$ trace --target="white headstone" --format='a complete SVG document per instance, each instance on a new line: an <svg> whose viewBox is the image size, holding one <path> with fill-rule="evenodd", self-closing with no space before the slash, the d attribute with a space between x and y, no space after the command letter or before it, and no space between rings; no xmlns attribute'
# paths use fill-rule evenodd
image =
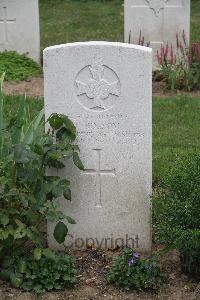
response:
<svg viewBox="0 0 200 300"><path fill-rule="evenodd" d="M152 126L152 53L150 48L119 43L99 42L88 42L61 45L48 48L44 50L45 103L46 117L55 112L67 114L77 127L78 137L77 142L80 147L81 158L85 167L85 171L80 171L70 162L66 161L67 168L60 173L71 180L72 201L60 200L61 209L76 220L78 224L70 226L70 234L66 240L66 245L76 247L85 247L88 242L96 247L108 248L124 244L143 250L150 250L151 246L150 206L152 162L152 138L151 134ZM53 237L53 227L50 223L48 227L49 245L53 248L59 248Z"/></svg>
<svg viewBox="0 0 200 300"><path fill-rule="evenodd" d="M40 63L40 44L39 21L39 15L38 0L0 0L0 51L9 50L14 50L21 54L26 54L37 62Z"/></svg>
<svg viewBox="0 0 200 300"><path fill-rule="evenodd" d="M140 33L144 36L145 41L150 43L154 51L153 56L154 65L158 64L157 63L156 52L160 49L162 45L166 45L168 43L173 45L175 53L177 47L176 44L176 32L181 36L184 29L187 41L189 42L190 30L190 0L125 0L125 42L131 41L131 43L137 44L139 39Z"/></svg>

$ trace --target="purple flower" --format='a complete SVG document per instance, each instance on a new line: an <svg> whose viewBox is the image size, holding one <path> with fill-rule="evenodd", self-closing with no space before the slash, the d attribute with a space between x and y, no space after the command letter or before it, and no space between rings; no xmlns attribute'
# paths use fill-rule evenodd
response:
<svg viewBox="0 0 200 300"><path fill-rule="evenodd" d="M129 259L128 263L129 267L133 265L133 263L134 265L136 261L133 257L133 259Z"/></svg>
<svg viewBox="0 0 200 300"><path fill-rule="evenodd" d="M136 252L134 252L133 255L133 257L138 258L140 257L140 253Z"/></svg>

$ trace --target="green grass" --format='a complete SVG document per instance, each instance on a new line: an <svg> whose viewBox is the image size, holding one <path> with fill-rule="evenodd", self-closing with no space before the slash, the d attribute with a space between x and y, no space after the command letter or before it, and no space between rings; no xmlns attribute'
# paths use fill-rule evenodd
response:
<svg viewBox="0 0 200 300"><path fill-rule="evenodd" d="M81 41L94 40L123 41L124 31L123 0L52 0L40 0L40 14L41 18L40 22L41 28L41 47L42 51L46 47L52 45L70 42ZM200 0L193 0L191 7L191 40L200 40Z"/></svg>
<svg viewBox="0 0 200 300"><path fill-rule="evenodd" d="M200 40L200 0L194 0L192 1L191 10L191 41L198 40Z"/></svg>
<svg viewBox="0 0 200 300"><path fill-rule="evenodd" d="M17 112L20 102L21 98L25 96L22 95L4 95L4 107L6 119L8 120L13 117L13 115ZM27 97L27 101L29 101L29 111L32 116L39 112L43 107L44 105L43 98L29 97Z"/></svg>
<svg viewBox="0 0 200 300"><path fill-rule="evenodd" d="M178 96L174 97L155 97L153 101L153 173L154 179L162 177L179 157L200 150L200 129L199 131L200 117L199 113L200 109L200 98L185 96ZM17 109L20 100L20 96L5 96L6 110L6 115L11 117ZM29 98L30 102L30 112L34 114L42 109L43 105L43 98Z"/></svg>
<svg viewBox="0 0 200 300"><path fill-rule="evenodd" d="M200 147L200 132L199 128L200 120L200 98L185 96L179 96L166 98L164 97L154 98L153 105L153 175L160 178L166 173L173 164L176 159L189 153L199 151Z"/></svg>
<svg viewBox="0 0 200 300"><path fill-rule="evenodd" d="M40 22L41 28L41 48L43 49L48 46L58 44L69 42L93 40L108 40L110 41L123 40L123 9L121 0L106 1L98 0L40 0L40 14L41 18Z"/></svg>

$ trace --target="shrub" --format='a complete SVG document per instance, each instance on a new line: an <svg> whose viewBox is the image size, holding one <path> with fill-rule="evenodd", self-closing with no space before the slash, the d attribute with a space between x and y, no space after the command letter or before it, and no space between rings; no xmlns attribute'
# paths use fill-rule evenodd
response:
<svg viewBox="0 0 200 300"><path fill-rule="evenodd" d="M176 54L174 48L168 44L164 47L162 45L160 52L157 52L157 57L160 68L156 73L156 78L164 79L168 87L173 91L176 89L184 89L188 91L200 88L200 42L193 42L191 47L187 46L185 33L183 30L182 39L176 34L177 45Z"/></svg>
<svg viewBox="0 0 200 300"><path fill-rule="evenodd" d="M153 201L153 211L154 227L156 231L156 240L169 245L178 249L180 253L183 271L196 278L200 278L200 204L200 154L193 154L179 161L164 180L159 188L158 192Z"/></svg>
<svg viewBox="0 0 200 300"><path fill-rule="evenodd" d="M59 289L73 287L76 281L76 276L75 278L76 271L73 258L69 255L63 252L57 253L48 249L36 249L34 257L6 257L2 266L0 273L0 277L5 280L9 280L14 287L19 287L27 291L31 291L32 290L37 293L42 293L46 290Z"/></svg>
<svg viewBox="0 0 200 300"><path fill-rule="evenodd" d="M141 289L150 290L155 290L159 289L165 280L165 276L162 274L155 257L141 258L139 253L135 252L131 249L127 247L123 249L122 255L116 257L113 265L108 271L106 275L106 279L108 283L111 283L126 289L134 289L143 290Z"/></svg>
<svg viewBox="0 0 200 300"><path fill-rule="evenodd" d="M79 148L74 142L76 138L76 129L73 123L64 115L53 114L48 120L49 125L49 129L47 133L44 132L44 115L43 110L33 118L29 115L29 104L25 97L21 97L21 103L18 109L11 119L6 122L4 115L3 95L0 88L0 196L0 263L5 255L15 255L23 253L30 241L34 247L42 247L42 229L46 221L57 222L54 232L54 236L58 243L63 243L67 234L68 230L66 223L76 224L71 217L58 210L57 198L63 196L67 201L71 200L70 182L65 178L61 178L58 176L48 176L47 171L49 167L59 169L65 167L64 160L73 158L74 163L78 168L84 169L79 157Z"/></svg>
<svg viewBox="0 0 200 300"><path fill-rule="evenodd" d="M6 72L5 76L5 80L11 80L20 81L25 79L31 76L35 76L41 73L42 71L41 67L34 61L26 56L13 51L3 51L5 52L0 52L0 75L4 72Z"/></svg>

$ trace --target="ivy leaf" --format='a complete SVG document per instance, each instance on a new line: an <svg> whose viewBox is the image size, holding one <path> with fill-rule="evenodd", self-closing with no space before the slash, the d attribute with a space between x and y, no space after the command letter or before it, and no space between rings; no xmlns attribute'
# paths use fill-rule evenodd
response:
<svg viewBox="0 0 200 300"><path fill-rule="evenodd" d="M64 242L65 240L65 238L68 232L68 229L66 225L62 222L58 222L55 227L54 232L54 234L53 234L56 241L60 244Z"/></svg>
<svg viewBox="0 0 200 300"><path fill-rule="evenodd" d="M80 158L79 157L78 153L76 152L74 152L73 155L73 161L76 166L81 170L84 170L84 167L82 162Z"/></svg>

